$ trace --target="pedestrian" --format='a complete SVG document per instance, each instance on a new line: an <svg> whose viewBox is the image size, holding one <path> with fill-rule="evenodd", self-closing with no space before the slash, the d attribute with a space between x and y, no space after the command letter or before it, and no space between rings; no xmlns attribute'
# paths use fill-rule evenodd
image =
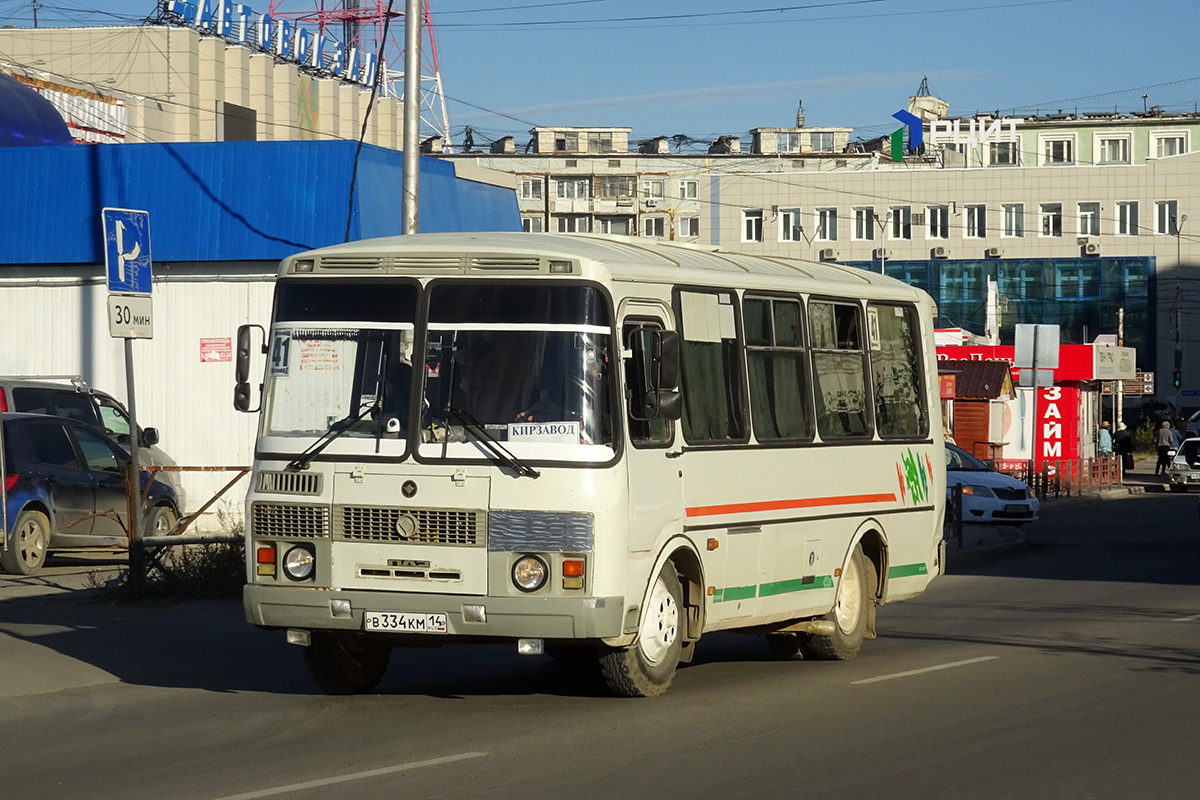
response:
<svg viewBox="0 0 1200 800"><path fill-rule="evenodd" d="M1103 457L1107 457L1111 455L1113 451L1113 442L1110 430L1110 423L1107 421L1102 421L1098 434L1098 444L1099 454Z"/></svg>
<svg viewBox="0 0 1200 800"><path fill-rule="evenodd" d="M1132 471L1134 467L1133 444L1133 438L1131 433L1123 422L1118 422L1116 432L1113 436L1113 452L1122 459L1124 472L1128 473Z"/></svg>
<svg viewBox="0 0 1200 800"><path fill-rule="evenodd" d="M1160 429L1156 432L1155 441L1157 447L1158 457L1155 470L1155 475L1165 474L1169 461L1169 452L1174 445L1175 439L1175 434L1170 421L1164 421Z"/></svg>

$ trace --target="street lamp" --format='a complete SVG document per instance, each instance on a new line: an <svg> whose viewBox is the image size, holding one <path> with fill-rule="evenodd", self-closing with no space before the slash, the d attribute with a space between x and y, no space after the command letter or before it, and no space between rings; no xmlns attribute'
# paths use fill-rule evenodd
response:
<svg viewBox="0 0 1200 800"><path fill-rule="evenodd" d="M881 266L880 275L886 275L886 263L887 251L886 244L888 240L887 235L890 228L890 221L894 212L889 209L884 216L882 222L879 222L879 216L875 217L877 223L881 229L881 241L880 256Z"/></svg>

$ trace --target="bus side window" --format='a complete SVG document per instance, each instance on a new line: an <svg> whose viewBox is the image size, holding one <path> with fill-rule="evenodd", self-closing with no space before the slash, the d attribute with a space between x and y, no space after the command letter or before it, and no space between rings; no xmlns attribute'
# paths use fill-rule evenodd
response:
<svg viewBox="0 0 1200 800"><path fill-rule="evenodd" d="M811 394L807 361L804 346L801 306L798 300L780 298L746 297L743 306L743 313L750 392L752 429L758 442L798 441L811 439L813 424L809 398Z"/></svg>
<svg viewBox="0 0 1200 800"><path fill-rule="evenodd" d="M747 441L740 346L733 293L726 291L706 291L677 289L675 305L680 335L681 384L683 404L682 427L685 440L690 443L723 444Z"/></svg>
<svg viewBox="0 0 1200 800"><path fill-rule="evenodd" d="M926 435L928 414L926 393L922 385L922 358L916 312L914 307L873 303L867 308L872 327L878 333L872 335L871 368L874 393L876 426L881 437L913 437Z"/></svg>
<svg viewBox="0 0 1200 800"><path fill-rule="evenodd" d="M659 446L668 445L672 439L672 422L664 419L638 420L627 414L627 422L631 442L636 446ZM630 408L629 402L632 397L644 395L650 383L650 376L646 374L639 374L635 367L634 358L624 359L627 412ZM632 337L644 330L659 330L663 326L649 321L625 322L622 331L622 339L626 349L632 349Z"/></svg>
<svg viewBox="0 0 1200 800"><path fill-rule="evenodd" d="M865 361L859 306L848 303L813 301L808 304L818 432L824 440L870 436L867 409L867 390L865 376Z"/></svg>

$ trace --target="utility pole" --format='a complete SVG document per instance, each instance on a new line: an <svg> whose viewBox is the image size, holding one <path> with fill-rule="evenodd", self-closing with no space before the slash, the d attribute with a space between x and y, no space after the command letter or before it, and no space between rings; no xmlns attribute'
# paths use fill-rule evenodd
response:
<svg viewBox="0 0 1200 800"><path fill-rule="evenodd" d="M1114 428L1118 428L1117 423L1123 422L1123 381L1117 380L1115 386L1114 415ZM1124 347L1124 307L1118 308L1118 324L1117 341L1118 347Z"/></svg>
<svg viewBox="0 0 1200 800"><path fill-rule="evenodd" d="M38 0L32 0L33 26L35 29L39 27L38 22Z"/></svg>
<svg viewBox="0 0 1200 800"><path fill-rule="evenodd" d="M418 233L418 187L420 148L421 70L421 0L407 0L405 16L405 70L403 126L402 207L402 227L404 235Z"/></svg>

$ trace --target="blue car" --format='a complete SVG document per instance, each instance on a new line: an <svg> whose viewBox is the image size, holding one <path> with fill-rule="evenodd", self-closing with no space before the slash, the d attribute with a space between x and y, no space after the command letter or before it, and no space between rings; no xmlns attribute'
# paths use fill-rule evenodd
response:
<svg viewBox="0 0 1200 800"><path fill-rule="evenodd" d="M72 419L35 414L0 414L0 441L3 445L4 499L7 525L5 545L0 550L0 567L7 573L30 575L39 571L52 551L91 548L113 549L128 546L128 506L126 498L126 477L130 456L97 428ZM143 535L164 535L173 529L179 514L175 491L165 483L151 482L149 473L141 473L141 487L146 498L142 509Z"/></svg>

